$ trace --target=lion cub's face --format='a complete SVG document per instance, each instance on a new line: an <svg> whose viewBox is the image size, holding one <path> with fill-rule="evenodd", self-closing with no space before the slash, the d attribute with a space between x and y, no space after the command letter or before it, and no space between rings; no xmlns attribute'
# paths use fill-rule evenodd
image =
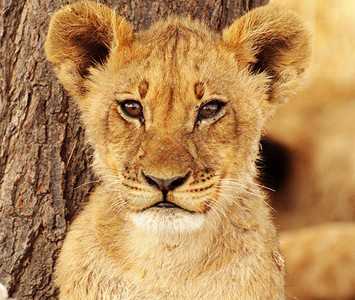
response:
<svg viewBox="0 0 355 300"><path fill-rule="evenodd" d="M69 32L67 39L73 38L74 48L61 60L55 47L53 32L61 16L67 23L77 15L81 4L75 4L70 12L61 12L52 23L46 46L48 56L56 65L58 74L65 86L74 94L82 110L89 140L95 149L95 167L104 181L116 195L112 202L113 209L127 210L136 225L155 231L191 231L200 228L208 211L223 212L234 203L228 195L232 188L241 191L254 175L254 165L262 125L281 92L286 90L290 80L296 81L306 61L289 68L289 73L279 74L279 65L284 66L290 58L282 52L289 46L287 38L277 37L283 46L273 50L271 44L265 39L266 49L257 44L263 37L252 38L253 24L242 19L225 32L223 36L209 32L202 24L185 19L158 23L145 32L133 34L128 24L120 18L108 18L107 14L116 15L106 7L92 3L96 10L86 12L85 18L94 18L95 22L84 23L90 28L75 39ZM103 22L98 33L92 27L97 22ZM274 53L275 61L271 57L263 58L268 53ZM283 78L284 83L275 85ZM91 61L85 60L92 55ZM67 58L77 53L72 59Z"/></svg>
<svg viewBox="0 0 355 300"><path fill-rule="evenodd" d="M120 199L130 211L137 213L133 219L137 224L156 228L158 220L174 217L175 226L182 221L190 227L202 223L202 214L217 205L223 195L223 188L225 181L235 179L238 175L242 177L254 171L245 163L255 158L257 141L263 117L259 102L266 97L258 91L259 86L247 72L240 71L232 54L222 49L217 38L193 32L179 21L174 24L159 24L165 31L160 40L153 40L149 32L137 37L138 42L126 52L122 61L122 52L113 54L105 70L96 72L88 96L94 102L89 104L86 115L95 116L95 124L88 123L89 135L94 137L93 144L101 146L97 148L100 159L97 165L106 176L110 174L109 180L119 191ZM157 28L152 28L151 32L156 32Z"/></svg>

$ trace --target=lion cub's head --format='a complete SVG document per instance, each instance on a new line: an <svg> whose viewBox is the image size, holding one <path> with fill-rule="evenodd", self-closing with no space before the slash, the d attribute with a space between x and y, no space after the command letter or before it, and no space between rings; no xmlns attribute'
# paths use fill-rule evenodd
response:
<svg viewBox="0 0 355 300"><path fill-rule="evenodd" d="M128 211L137 226L148 227L152 230L194 230L200 227L209 211L225 214L234 206L238 208L238 197L232 193L241 193L253 182L260 135L265 118L281 103L293 93L301 75L307 66L310 49L308 35L298 18L293 14L279 7L268 6L251 11L221 33L212 32L202 23L188 19L173 18L158 22L146 31L134 33L131 25L106 6L91 2L81 2L62 8L52 19L46 43L46 53L49 60L54 63L59 79L76 100L81 109L89 141L95 150L95 168L101 178L115 193L112 209L122 209Z"/></svg>

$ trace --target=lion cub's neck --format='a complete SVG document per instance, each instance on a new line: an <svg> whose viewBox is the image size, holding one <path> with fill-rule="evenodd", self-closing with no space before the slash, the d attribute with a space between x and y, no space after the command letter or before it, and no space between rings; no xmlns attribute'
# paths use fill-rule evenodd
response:
<svg viewBox="0 0 355 300"><path fill-rule="evenodd" d="M113 295L118 295L123 299L255 299L255 294L266 299L284 299L284 281L282 257L279 253L275 230L269 218L269 210L256 190L239 195L237 204L232 204L224 212L211 210L205 213L204 223L199 229L189 233L174 234L151 232L136 226L130 219L131 211L115 209L112 200L116 198L103 186L99 186L93 193L87 206L73 224L59 260L62 267L57 274L59 283L65 283L65 291L73 291L72 282L84 288L77 292L81 294L87 290L87 278L95 278L94 290L90 290L91 295L106 295L108 299L112 299ZM78 277L77 269L81 272L82 276ZM82 299L73 297L67 299Z"/></svg>

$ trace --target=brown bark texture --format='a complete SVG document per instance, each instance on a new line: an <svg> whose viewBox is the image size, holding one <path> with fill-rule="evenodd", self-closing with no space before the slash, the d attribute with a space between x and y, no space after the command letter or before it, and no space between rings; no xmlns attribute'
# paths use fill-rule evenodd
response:
<svg viewBox="0 0 355 300"><path fill-rule="evenodd" d="M10 296L20 299L56 299L56 290L53 283L53 274L56 258L70 223L81 209L96 181L90 166L92 151L84 144L84 130L81 124L78 110L56 79L50 63L45 60L44 43L50 19L54 12L62 6L74 1L32 0L1 0L0 5L0 82L1 86L0 101L0 281L8 288ZM269 0L187 0L183 1L159 0L107 0L102 2L115 9L132 23L137 30L147 27L158 18L173 14L190 14L194 18L202 19L214 29L219 30L231 23L250 9L265 4Z"/></svg>

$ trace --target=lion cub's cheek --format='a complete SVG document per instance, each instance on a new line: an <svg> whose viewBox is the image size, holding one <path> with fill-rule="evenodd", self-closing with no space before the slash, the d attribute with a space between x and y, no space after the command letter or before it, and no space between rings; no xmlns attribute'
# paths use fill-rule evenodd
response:
<svg viewBox="0 0 355 300"><path fill-rule="evenodd" d="M133 212L130 214L131 220L135 226L139 228L147 231L152 233L163 234L189 234L201 229L205 218L204 214L187 212L180 209L170 208L151 208L146 210L138 212Z"/></svg>

